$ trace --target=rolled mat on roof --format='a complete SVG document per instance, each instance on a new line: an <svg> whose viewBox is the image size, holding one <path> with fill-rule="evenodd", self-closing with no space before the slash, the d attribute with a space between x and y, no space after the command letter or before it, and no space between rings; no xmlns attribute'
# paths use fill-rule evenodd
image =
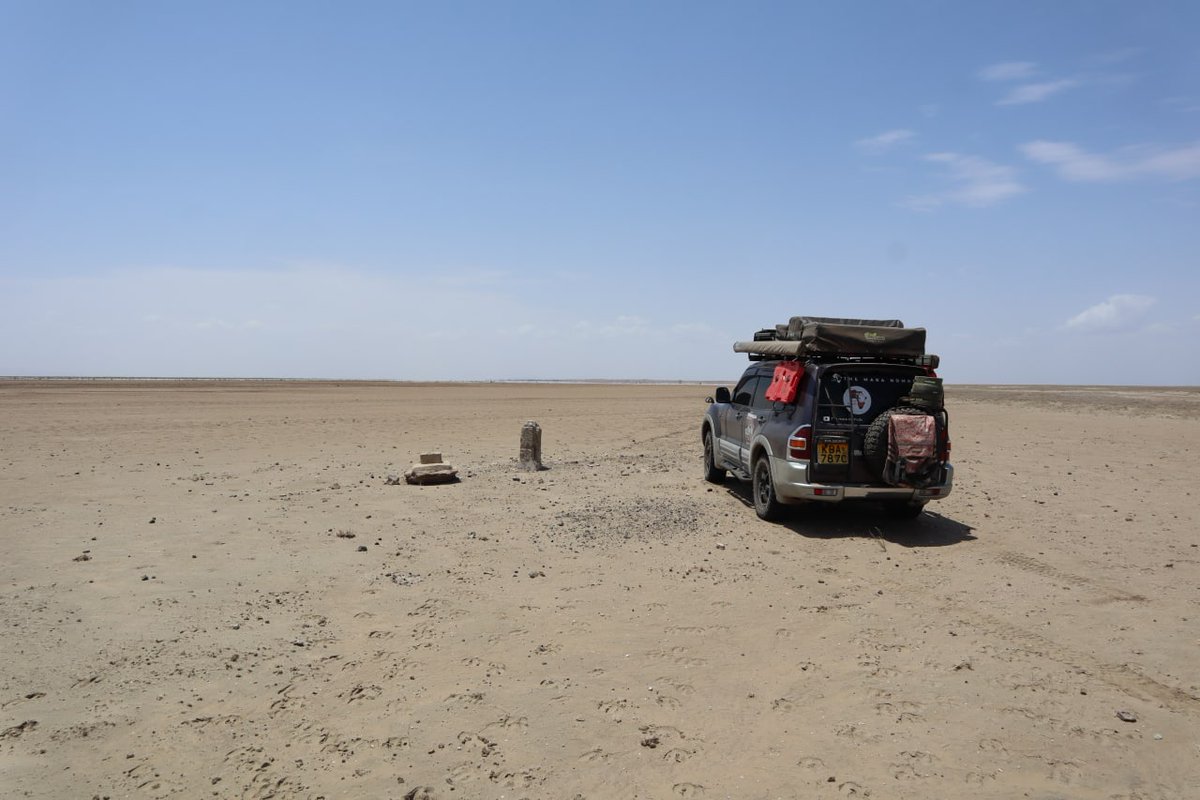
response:
<svg viewBox="0 0 1200 800"><path fill-rule="evenodd" d="M794 316L789 319L788 324L776 326L780 338L789 339L798 339L802 334L803 328L810 324L828 324L846 326L859 326L879 328L904 328L903 322L897 319L883 320L821 317L813 316Z"/></svg>

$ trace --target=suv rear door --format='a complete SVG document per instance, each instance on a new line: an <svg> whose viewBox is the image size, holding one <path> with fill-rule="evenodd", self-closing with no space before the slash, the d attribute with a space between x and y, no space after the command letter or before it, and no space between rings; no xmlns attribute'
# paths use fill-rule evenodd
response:
<svg viewBox="0 0 1200 800"><path fill-rule="evenodd" d="M899 398L910 392L914 376L923 372L920 368L901 365L879 364L835 364L824 367L819 374L816 390L816 403L813 420L815 442L812 479L816 482L866 484L878 484L882 479L867 466L863 451L865 435L870 423L880 414L896 406ZM841 463L838 454L845 447L846 461Z"/></svg>
<svg viewBox="0 0 1200 800"><path fill-rule="evenodd" d="M750 450L755 437L764 424L771 415L772 403L764 398L771 383L771 373L760 373L758 381L755 385L749 406L746 410L742 422L742 434L740 454L740 463L748 473L752 467L749 462Z"/></svg>

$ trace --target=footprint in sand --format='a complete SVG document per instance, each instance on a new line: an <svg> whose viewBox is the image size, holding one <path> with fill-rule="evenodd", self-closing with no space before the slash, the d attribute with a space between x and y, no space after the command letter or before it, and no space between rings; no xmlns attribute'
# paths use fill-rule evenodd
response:
<svg viewBox="0 0 1200 800"><path fill-rule="evenodd" d="M672 748L663 753L663 760L673 763L684 763L696 755L696 751L679 748Z"/></svg>
<svg viewBox="0 0 1200 800"><path fill-rule="evenodd" d="M504 715L497 720L485 726L483 730L487 730L491 728L497 727L505 729L516 728L524 729L528 727L528 718L525 716L520 716Z"/></svg>
<svg viewBox="0 0 1200 800"><path fill-rule="evenodd" d="M465 783L469 782L479 777L480 766L472 762L462 762L450 769L447 774L447 781L450 785Z"/></svg>
<svg viewBox="0 0 1200 800"><path fill-rule="evenodd" d="M455 705L465 707L477 705L484 700L484 694L481 692L469 692L467 693L454 693L447 696L444 702L447 705Z"/></svg>
<svg viewBox="0 0 1200 800"><path fill-rule="evenodd" d="M611 700L601 701L597 704L597 708L604 713L610 715L615 714L622 711L628 707L628 701L624 699Z"/></svg>
<svg viewBox="0 0 1200 800"><path fill-rule="evenodd" d="M877 703L875 707L877 713L895 717L898 722L913 721L920 717L923 708L921 704L909 701L899 700Z"/></svg>
<svg viewBox="0 0 1200 800"><path fill-rule="evenodd" d="M1079 763L1071 761L1067 761L1047 760L1051 779L1059 783L1067 785L1073 785L1077 783L1082 774L1082 770Z"/></svg>
<svg viewBox="0 0 1200 800"><path fill-rule="evenodd" d="M357 685L348 692L337 695L345 698L348 703L365 700L367 701L377 699L382 693L382 687L375 685Z"/></svg>
<svg viewBox="0 0 1200 800"><path fill-rule="evenodd" d="M498 644L508 639L523 636L528 634L528 630L523 628L516 628L509 631L500 633L493 634L487 638L490 644Z"/></svg>
<svg viewBox="0 0 1200 800"><path fill-rule="evenodd" d="M670 687L680 694L686 696L690 696L694 694L696 690L691 684L667 677L660 677L655 680L657 684L665 685Z"/></svg>

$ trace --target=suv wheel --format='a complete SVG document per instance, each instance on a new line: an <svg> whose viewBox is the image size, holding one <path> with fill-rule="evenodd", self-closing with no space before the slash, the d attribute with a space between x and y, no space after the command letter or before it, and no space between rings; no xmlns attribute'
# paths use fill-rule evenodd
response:
<svg viewBox="0 0 1200 800"><path fill-rule="evenodd" d="M897 406L878 415L869 426L865 435L863 450L867 465L873 475L882 478L887 457L888 449L888 420L893 415L927 415L926 411L918 408L906 406Z"/></svg>
<svg viewBox="0 0 1200 800"><path fill-rule="evenodd" d="M719 484L724 481L726 474L726 469L718 468L715 464L715 456L711 429L704 432L703 443L704 479L710 483Z"/></svg>
<svg viewBox="0 0 1200 800"><path fill-rule="evenodd" d="M896 519L914 519L921 515L925 505L924 503L910 503L906 501L893 502L885 503L884 508L885 513L889 518Z"/></svg>
<svg viewBox="0 0 1200 800"><path fill-rule="evenodd" d="M776 497L768 457L762 454L755 462L752 478L752 489L756 513L761 519L769 521L778 521L783 515L783 506Z"/></svg>

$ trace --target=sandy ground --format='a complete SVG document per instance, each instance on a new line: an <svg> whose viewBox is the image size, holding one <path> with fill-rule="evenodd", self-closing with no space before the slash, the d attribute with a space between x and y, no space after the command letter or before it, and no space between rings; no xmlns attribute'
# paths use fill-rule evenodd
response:
<svg viewBox="0 0 1200 800"><path fill-rule="evenodd" d="M966 386L949 390L959 488L915 523L891 523L870 507L803 509L782 525L757 521L743 486L713 487L700 480L698 429L708 388L692 386L0 383L0 796L50 798L671 798L1200 798L1200 390ZM383 484L427 449L439 450L464 473L460 484L423 488ZM514 469L521 423L530 418L542 423L548 470L531 475Z"/></svg>

